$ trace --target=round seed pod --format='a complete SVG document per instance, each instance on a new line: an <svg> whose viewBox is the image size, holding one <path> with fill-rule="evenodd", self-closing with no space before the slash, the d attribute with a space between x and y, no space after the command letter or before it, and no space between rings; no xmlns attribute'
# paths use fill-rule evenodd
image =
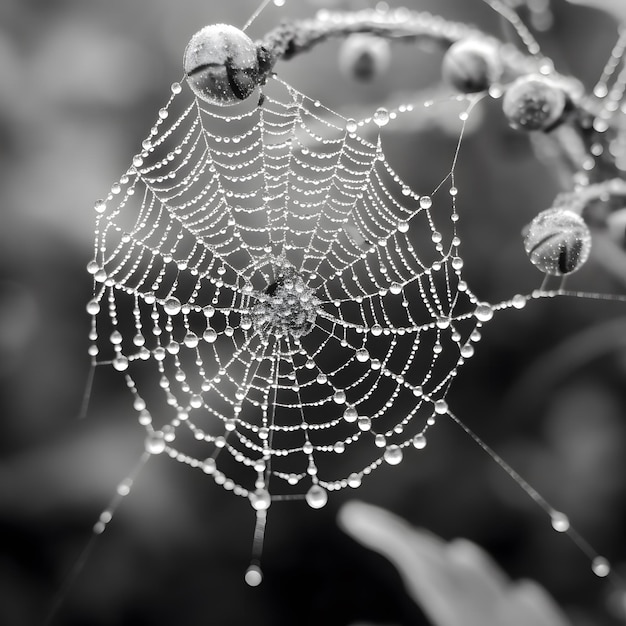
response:
<svg viewBox="0 0 626 626"><path fill-rule="evenodd" d="M367 82L381 75L388 69L391 59L391 49L387 40L373 35L356 33L346 38L339 49L339 67L343 74L358 81Z"/></svg>
<svg viewBox="0 0 626 626"><path fill-rule="evenodd" d="M502 67L496 46L489 41L477 38L469 38L458 41L451 45L444 55L442 63L442 76L444 81L461 93L472 93L484 91L500 78L502 71Z"/></svg>
<svg viewBox="0 0 626 626"><path fill-rule="evenodd" d="M568 99L564 90L555 82L541 75L527 75L517 79L507 88L502 102L503 112L512 127L532 131L542 130L547 132L559 124L563 117Z"/></svg>
<svg viewBox="0 0 626 626"><path fill-rule="evenodd" d="M206 102L221 106L233 105L247 98L258 87L259 75L259 63L256 45L244 32L232 26L224 24L217 24L207 26L195 34L191 39L184 53L184 69L187 82L196 96Z"/></svg>
<svg viewBox="0 0 626 626"><path fill-rule="evenodd" d="M582 217L571 210L560 208L552 208L542 212L534 218L528 227L524 239L524 248L531 262L541 271L549 275L560 276L570 274L578 270L588 259L591 247L591 235L588 227Z"/></svg>

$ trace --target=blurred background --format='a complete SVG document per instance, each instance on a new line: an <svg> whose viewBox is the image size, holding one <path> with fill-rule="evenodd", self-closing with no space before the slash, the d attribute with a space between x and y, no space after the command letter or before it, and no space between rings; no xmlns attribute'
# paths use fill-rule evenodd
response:
<svg viewBox="0 0 626 626"><path fill-rule="evenodd" d="M126 169L182 71L182 54L190 36L207 23L224 22L242 26L259 3L255 0L231 2L188 0L3 0L0 8L0 623L7 626L39 624L90 536L91 526L143 451L143 431L137 427L123 378L103 368L97 372L87 419L78 420L89 367L87 302L92 282L84 267L92 255L93 204ZM249 561L254 519L249 503L222 490L200 473L158 456L150 461L109 527L94 545L77 580L66 595L54 624L99 626L157 624L271 625L428 624L391 564L345 536L335 523L338 507L351 495L386 508L446 539L467 537L484 547L512 578L531 577L546 587L576 626L624 624L623 595L591 574L589 564L568 539L551 531L549 521L512 481L451 422L439 422L426 449L397 467L381 468L355 493L333 493L326 508L315 512L303 503L277 503L270 511L263 562L265 581L259 588L247 588L242 578ZM531 303L524 311L505 311L487 325L475 356L459 374L448 397L450 407L569 519L588 540L624 571L626 555L626 317L623 303L564 299ZM484 103L464 142L457 170L465 278L481 300L494 302L540 287L542 276L526 260L520 230L560 191L557 178L534 157L527 138L507 128L496 101ZM441 54L394 44L391 69L366 85L343 75L338 65L339 42L331 42L276 68L282 79L348 117L366 116L391 100L408 100L438 84ZM559 71L576 75L589 89L598 78L616 37L616 24L603 13L553 0L546 30L537 36ZM384 130L383 145L389 162L415 190L432 189L449 170L460 127L442 106L427 119L413 118ZM500 37L511 36L496 14L478 0L408 0L402 5L475 24ZM626 278L619 263L597 254L571 281L568 287L621 295L626 291ZM282 9L271 5L248 31L258 39L283 18L309 16L321 8L363 8L366 1L288 0Z"/></svg>

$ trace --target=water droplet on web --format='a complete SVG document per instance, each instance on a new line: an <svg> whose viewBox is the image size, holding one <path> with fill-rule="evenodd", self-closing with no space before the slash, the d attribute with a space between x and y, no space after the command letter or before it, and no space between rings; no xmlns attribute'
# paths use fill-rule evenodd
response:
<svg viewBox="0 0 626 626"><path fill-rule="evenodd" d="M148 434L146 438L144 443L146 452L150 454L160 454L164 451L166 447L166 442L163 433L159 431L155 431Z"/></svg>
<svg viewBox="0 0 626 626"><path fill-rule="evenodd" d="M115 359L114 358L112 363L114 368L118 371L124 371L129 368L129 363L128 358L122 355L118 355Z"/></svg>
<svg viewBox="0 0 626 626"><path fill-rule="evenodd" d="M564 514L555 510L551 515L551 524L555 531L560 532L566 532L570 527L570 523L568 517Z"/></svg>
<svg viewBox="0 0 626 626"><path fill-rule="evenodd" d="M255 565L250 565L245 574L245 581L249 586L253 587L257 587L262 583L263 577L261 569Z"/></svg>
<svg viewBox="0 0 626 626"><path fill-rule="evenodd" d="M344 412L343 417L345 421L351 423L356 421L358 417L358 413L356 409L353 407L348 407Z"/></svg>
<svg viewBox="0 0 626 626"><path fill-rule="evenodd" d="M325 506L328 500L328 495L325 489L318 485L313 485L308 491L305 496L306 501L309 506L315 509L319 509Z"/></svg>
<svg viewBox="0 0 626 626"><path fill-rule="evenodd" d="M434 409L435 413L442 415L442 414L446 414L448 410L448 405L446 401L442 399L438 400L434 403Z"/></svg>
<svg viewBox="0 0 626 626"><path fill-rule="evenodd" d="M386 450L384 454L384 459L388 464L393 465L397 465L401 462L403 458L403 454L402 450L399 446L395 445L390 445Z"/></svg>
<svg viewBox="0 0 626 626"><path fill-rule="evenodd" d="M164 305L164 311L169 315L177 315L181 310L182 306L180 301L175 297L170 297L165 300Z"/></svg>
<svg viewBox="0 0 626 626"><path fill-rule="evenodd" d="M266 489L260 488L249 494L250 501L253 508L258 511L262 511L266 510L270 507L271 503L271 495Z"/></svg>
<svg viewBox="0 0 626 626"><path fill-rule="evenodd" d="M87 303L86 308L87 312L91 315L96 315L100 310L100 306L98 301L96 300L92 300Z"/></svg>
<svg viewBox="0 0 626 626"><path fill-rule="evenodd" d="M491 320L494 314L494 310L492 306L486 303L480 303L476 308L474 312L475 317L481 322L485 322Z"/></svg>
<svg viewBox="0 0 626 626"><path fill-rule="evenodd" d="M422 434L421 433L416 435L415 435L413 439L413 445L416 449L420 449L420 450L426 447L427 443L426 437Z"/></svg>
<svg viewBox="0 0 626 626"><path fill-rule="evenodd" d="M360 349L356 351L356 359L360 362L365 362L369 360L369 353L367 349L363 348Z"/></svg>
<svg viewBox="0 0 626 626"><path fill-rule="evenodd" d="M420 207L423 209L428 209L432 207L432 200L430 196L422 196L419 201Z"/></svg>
<svg viewBox="0 0 626 626"><path fill-rule="evenodd" d="M599 556L594 558L592 562L592 570L595 575L599 577L604 577L608 576L611 570L610 564L606 558Z"/></svg>
<svg viewBox="0 0 626 626"><path fill-rule="evenodd" d="M383 107L379 107L375 112L373 118L374 121L377 126L382 127L388 124L390 120L390 115L388 110Z"/></svg>
<svg viewBox="0 0 626 626"><path fill-rule="evenodd" d="M355 120L351 118L346 120L346 131L351 134L356 132L358 128L358 124L357 124L356 120Z"/></svg>
<svg viewBox="0 0 626 626"><path fill-rule="evenodd" d="M102 200L97 200L94 205L94 208L96 212L101 213L105 212L107 207L106 203L105 201L101 199Z"/></svg>

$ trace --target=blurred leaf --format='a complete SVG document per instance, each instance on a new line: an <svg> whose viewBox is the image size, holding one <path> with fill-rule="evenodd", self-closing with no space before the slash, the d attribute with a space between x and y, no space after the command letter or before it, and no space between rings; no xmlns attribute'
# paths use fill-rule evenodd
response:
<svg viewBox="0 0 626 626"><path fill-rule="evenodd" d="M397 567L405 582L409 593L422 608L435 626L568 626L569 622L545 590L533 581L512 582L480 547L468 540L460 539L448 543L426 531L411 527L403 520L380 508L358 502L351 502L344 505L339 515L340 526L359 542L385 556Z"/></svg>

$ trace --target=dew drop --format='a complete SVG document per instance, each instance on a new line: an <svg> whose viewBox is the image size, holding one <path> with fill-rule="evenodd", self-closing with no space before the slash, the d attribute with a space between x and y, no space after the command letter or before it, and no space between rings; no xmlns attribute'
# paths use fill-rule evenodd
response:
<svg viewBox="0 0 626 626"><path fill-rule="evenodd" d="M353 473L348 476L347 483L348 481L348 486L354 489L358 488L361 485L362 481L361 477L356 473Z"/></svg>
<svg viewBox="0 0 626 626"><path fill-rule="evenodd" d="M175 82L171 84L171 92L175 95L181 93L182 89L181 83Z"/></svg>
<svg viewBox="0 0 626 626"><path fill-rule="evenodd" d="M426 437L422 434L421 433L414 436L413 441L413 445L416 449L420 450L425 448L427 444L427 442Z"/></svg>
<svg viewBox="0 0 626 626"><path fill-rule="evenodd" d="M155 431L148 434L144 442L146 452L150 454L161 454L165 450L166 446L166 442L163 435L162 431Z"/></svg>
<svg viewBox="0 0 626 626"><path fill-rule="evenodd" d="M446 401L442 399L438 400L434 403L434 409L435 413L440 415L445 414L447 413L448 409L448 405Z"/></svg>
<svg viewBox="0 0 626 626"><path fill-rule="evenodd" d="M112 362L114 368L118 371L125 371L129 366L129 362L126 356L118 355Z"/></svg>
<svg viewBox="0 0 626 626"><path fill-rule="evenodd" d="M306 501L309 506L315 509L319 509L325 506L328 500L328 495L325 489L318 485L313 485L308 491L305 496Z"/></svg>
<svg viewBox="0 0 626 626"><path fill-rule="evenodd" d="M215 459L214 459L210 457L206 459L205 459L202 465L202 467L203 471L207 474L213 474L215 471L217 466L216 463Z"/></svg>
<svg viewBox="0 0 626 626"><path fill-rule="evenodd" d="M260 488L250 493L249 497L251 504L254 509L258 511L262 511L266 510L270 507L271 503L271 496L269 492L265 489Z"/></svg>
<svg viewBox="0 0 626 626"><path fill-rule="evenodd" d="M469 358L473 356L474 352L474 348L469 342L461 347L460 353L463 358Z"/></svg>
<svg viewBox="0 0 626 626"><path fill-rule="evenodd" d="M397 228L399 232L404 233L408 232L409 228L409 223L404 221L400 221L402 222L398 222Z"/></svg>
<svg viewBox="0 0 626 626"><path fill-rule="evenodd" d="M373 118L374 121L377 126L382 127L388 124L390 120L390 115L388 110L383 107L379 107L375 112Z"/></svg>
<svg viewBox="0 0 626 626"><path fill-rule="evenodd" d="M378 324L374 324L371 328L370 330L372 335L375 336L380 336L383 332L382 326Z"/></svg>
<svg viewBox="0 0 626 626"><path fill-rule="evenodd" d="M357 361L361 362L365 362L369 360L369 355L370 357L368 350L364 348L362 348L358 350L357 349L356 356Z"/></svg>
<svg viewBox="0 0 626 626"><path fill-rule="evenodd" d="M429 209L432 205L432 200L430 196L422 196L419 201L420 207L420 208L425 209Z"/></svg>
<svg viewBox="0 0 626 626"><path fill-rule="evenodd" d="M485 322L491 320L494 314L494 311L492 306L486 303L479 303L474 312L475 317L481 322Z"/></svg>
<svg viewBox="0 0 626 626"><path fill-rule="evenodd" d="M599 577L604 577L608 576L611 570L611 566L607 559L601 556L595 557L592 562L592 570L595 575Z"/></svg>
<svg viewBox="0 0 626 626"><path fill-rule="evenodd" d="M388 464L393 465L397 465L401 462L403 458L403 454L402 450L399 446L395 445L390 445L386 450L384 454L384 459Z"/></svg>
<svg viewBox="0 0 626 626"><path fill-rule="evenodd" d="M87 303L86 308L87 312L91 315L96 315L100 310L100 306L97 300L92 300Z"/></svg>
<svg viewBox="0 0 626 626"><path fill-rule="evenodd" d="M523 309L526 305L527 301L526 297L520 294L516 294L512 299L512 304L514 308L519 309Z"/></svg>
<svg viewBox="0 0 626 626"><path fill-rule="evenodd" d="M98 199L94 204L94 208L97 213L102 213L106 211L106 202L102 199Z"/></svg>
<svg viewBox="0 0 626 626"><path fill-rule="evenodd" d="M361 431L369 431L371 428L371 420L369 417L365 416L360 416L358 419L358 426Z"/></svg>
<svg viewBox="0 0 626 626"><path fill-rule="evenodd" d="M570 527L570 523L568 517L564 514L557 511L553 511L551 515L551 524L555 531L560 532L566 532Z"/></svg>
<svg viewBox="0 0 626 626"><path fill-rule="evenodd" d="M346 400L346 396L345 392L341 390L338 390L334 393L333 398L334 402L338 404L344 404Z"/></svg>
<svg viewBox="0 0 626 626"><path fill-rule="evenodd" d="M263 579L263 575L261 569L255 565L250 565L245 574L245 581L248 585L252 587L256 587L260 585Z"/></svg>
<svg viewBox="0 0 626 626"><path fill-rule="evenodd" d="M207 342L209 343L213 343L216 341L217 337L217 332L212 328L208 328L204 331L203 335L203 339Z"/></svg>
<svg viewBox="0 0 626 626"><path fill-rule="evenodd" d="M165 300L164 305L164 311L169 315L174 315L178 314L181 310L182 306L180 302L176 297L170 297Z"/></svg>
<svg viewBox="0 0 626 626"><path fill-rule="evenodd" d="M343 416L344 420L349 423L352 423L356 421L358 417L358 413L356 409L351 406L345 409Z"/></svg>
<svg viewBox="0 0 626 626"><path fill-rule="evenodd" d="M356 132L358 128L357 121L351 118L346 120L346 131L351 134Z"/></svg>

